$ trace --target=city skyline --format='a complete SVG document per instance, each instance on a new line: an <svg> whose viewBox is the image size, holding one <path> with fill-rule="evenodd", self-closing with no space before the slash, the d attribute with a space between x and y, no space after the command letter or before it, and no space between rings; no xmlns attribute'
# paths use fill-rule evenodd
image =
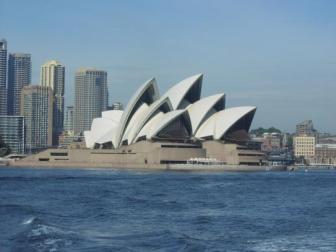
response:
<svg viewBox="0 0 336 252"><path fill-rule="evenodd" d="M333 113L327 113L329 107L336 106L333 95L336 91L335 60L335 36L333 32L336 22L333 10L336 6L332 1L295 3L289 1L275 2L255 1L253 5L241 0L236 3L214 1L205 5L197 0L191 4L175 2L157 4L153 2L143 3L143 7L135 3L133 7L130 2L116 3L105 2L104 8L84 2L80 7L74 3L59 2L62 13L55 14L58 18L42 22L49 9L57 7L52 3L43 4L41 15L33 15L39 1L24 3L16 1L4 1L0 14L1 32L0 37L7 40L7 53L24 52L32 54L32 83L39 83L39 68L45 62L52 59L60 60L66 67L65 105L74 105L74 81L75 71L82 66L92 66L107 72L110 98L110 102L120 101L124 104L137 87L139 82L144 82L155 75L162 86L160 93L164 93L170 85L182 77L202 72L206 74L206 81L211 84L204 90L204 96L210 95L222 90L226 93L230 93L235 103L227 103L228 107L253 104L259 107L252 128L274 126L288 132L294 132L296 122L311 119L315 122L316 128L320 131L335 133L336 118ZM23 16L16 20L8 14L16 7ZM195 12L195 18L185 17L188 12ZM56 27L56 22L63 24ZM54 29L43 29L49 26ZM22 10L30 10L25 14ZM25 18L31 15L35 18Z"/></svg>

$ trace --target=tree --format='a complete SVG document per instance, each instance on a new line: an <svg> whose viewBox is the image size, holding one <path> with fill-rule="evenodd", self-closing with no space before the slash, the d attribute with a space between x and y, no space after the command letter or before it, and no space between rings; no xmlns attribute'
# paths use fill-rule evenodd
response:
<svg viewBox="0 0 336 252"><path fill-rule="evenodd" d="M265 133L280 133L282 132L278 129L274 127L271 127L267 129L268 128L259 127L259 128L251 130L250 132L251 134L255 134L257 136L261 136Z"/></svg>
<svg viewBox="0 0 336 252"><path fill-rule="evenodd" d="M3 156L5 156L11 153L10 147L4 142L2 137L0 134L0 157Z"/></svg>

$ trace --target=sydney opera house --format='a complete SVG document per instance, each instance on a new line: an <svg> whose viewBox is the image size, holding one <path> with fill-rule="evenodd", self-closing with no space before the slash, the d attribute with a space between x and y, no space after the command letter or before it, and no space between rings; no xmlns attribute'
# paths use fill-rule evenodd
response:
<svg viewBox="0 0 336 252"><path fill-rule="evenodd" d="M260 165L265 157L262 153L249 146L249 137L248 132L256 110L255 106L248 106L225 108L226 95L223 93L205 97L201 97L203 74L198 74L185 79L173 86L161 96L155 78L146 81L132 96L124 110L112 110L102 112L102 117L94 119L90 130L84 132L85 146L80 148L72 147L67 150L56 149L43 152L37 155L38 161L53 162L83 162L125 166L140 165L157 166L167 164L180 164L187 163L191 160L211 159L227 165Z"/></svg>

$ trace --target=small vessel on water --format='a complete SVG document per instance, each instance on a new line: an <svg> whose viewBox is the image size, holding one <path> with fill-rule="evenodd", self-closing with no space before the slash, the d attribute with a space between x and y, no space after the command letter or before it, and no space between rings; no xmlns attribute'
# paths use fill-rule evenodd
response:
<svg viewBox="0 0 336 252"><path fill-rule="evenodd" d="M1 166L5 166L10 165L8 164L12 161L16 161L21 159L25 157L26 157L26 155L18 154L11 154L9 155L4 157L0 157L0 164Z"/></svg>

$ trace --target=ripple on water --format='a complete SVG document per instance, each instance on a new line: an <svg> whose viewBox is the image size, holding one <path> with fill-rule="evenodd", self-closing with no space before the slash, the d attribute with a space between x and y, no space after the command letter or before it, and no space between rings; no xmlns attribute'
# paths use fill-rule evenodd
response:
<svg viewBox="0 0 336 252"><path fill-rule="evenodd" d="M204 173L172 172L94 171L50 169L46 170L12 169L2 169L0 173L0 237L0 252L19 251L156 251L327 251L336 251L336 172L312 173Z"/></svg>
<svg viewBox="0 0 336 252"><path fill-rule="evenodd" d="M336 248L336 234L324 233L317 233L319 234L296 235L281 236L275 238L258 241L254 241L250 242L255 244L252 247L252 251L265 252L289 251L306 252L317 252L322 251L329 252L334 252Z"/></svg>
<svg viewBox="0 0 336 252"><path fill-rule="evenodd" d="M76 239L76 234L71 231L63 229L54 225L47 224L43 222L40 218L34 217L30 217L22 221L22 223L25 227L23 231L17 234L10 239L14 242L14 251L58 251L66 248L67 247L71 246Z"/></svg>

